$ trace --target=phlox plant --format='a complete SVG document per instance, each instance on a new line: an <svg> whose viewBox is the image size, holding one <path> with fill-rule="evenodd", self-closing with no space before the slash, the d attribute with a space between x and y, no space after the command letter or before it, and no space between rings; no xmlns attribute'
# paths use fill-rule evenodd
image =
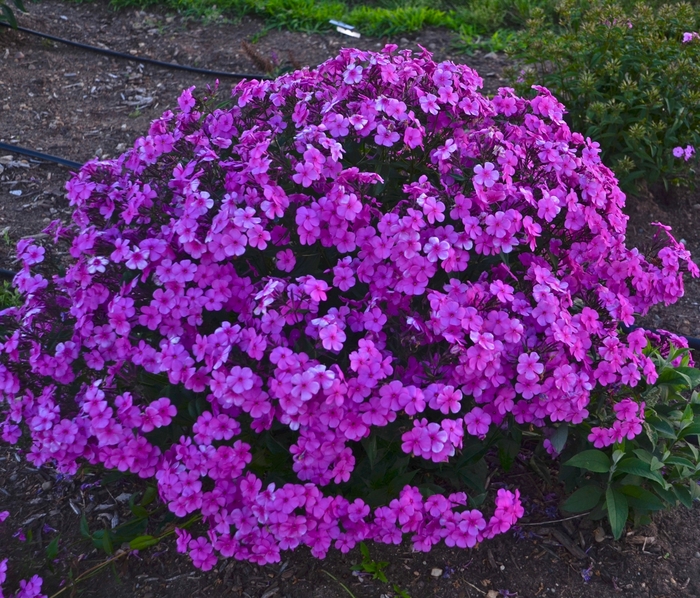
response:
<svg viewBox="0 0 700 598"><path fill-rule="evenodd" d="M89 162L66 184L74 225L53 224L46 230L54 242L67 242L72 260L64 273L49 277L39 272L46 248L26 239L17 245L22 268L15 281L24 303L2 313L2 439L15 444L25 434L28 460L37 466L50 462L70 474L86 462L156 480L160 497L177 517L200 513L207 532L197 538L180 529L177 545L200 569L210 569L221 555L262 564L279 561L281 551L305 545L321 559L332 546L346 553L363 540L397 544L407 535L416 550L427 551L438 542L466 548L508 530L523 513L518 490L493 482L490 493L464 492L475 479L461 468L477 455L481 469L495 467L488 450L494 440L519 424L540 432L549 426L587 422L590 400L603 401L620 417L604 440L636 436L643 414L625 403L624 389L657 377L644 330L621 331L657 302L672 303L683 294L682 272L699 273L688 252L660 224L651 259L625 245L624 197L612 172L601 162L598 144L568 129L562 105L542 86L529 101L503 87L492 100L479 93L482 81L472 69L387 45L381 53L347 49L315 69L286 74L272 81L244 81L233 89L230 100L198 99L191 88L120 158Z"/></svg>

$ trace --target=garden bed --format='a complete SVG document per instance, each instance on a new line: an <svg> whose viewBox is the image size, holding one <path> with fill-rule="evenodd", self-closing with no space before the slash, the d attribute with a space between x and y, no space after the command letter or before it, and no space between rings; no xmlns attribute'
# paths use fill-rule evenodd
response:
<svg viewBox="0 0 700 598"><path fill-rule="evenodd" d="M511 474L527 500L527 514L518 530L466 552L438 547L426 555L412 552L407 544L397 548L369 544L373 560L388 562L387 577L415 598L427 596L508 596L606 597L620 595L660 597L700 595L700 510L677 510L656 518L655 524L613 543L596 524L575 519L558 523L558 495L532 470L517 463ZM46 42L26 34L4 31L0 36L0 140L82 162L96 155L116 156L147 130L150 121L173 104L183 87L213 85L213 78L115 60ZM240 45L263 31L262 23L246 19L236 23L203 23L158 13L113 12L104 2L83 5L43 2L31 6L31 13L22 17L20 25L71 39L157 59L234 72L256 72L266 59L283 68L318 64L348 45L375 50L388 40L352 39L336 34L312 35L275 31L262 36L247 53ZM71 572L74 578L109 559L80 535L80 517L84 512L90 531L130 518L126 495L143 492L144 486L126 479L92 488L93 478L61 480L49 469L37 471L16 460L17 450L4 448L0 452L0 511L8 509L12 516L0 530L1 556L9 556L13 567L9 587L15 587L17 579L39 573L46 579L45 591L52 596ZM328 573L347 586L358 598L391 594L391 586L352 575L350 566L362 560L358 548L346 556L333 551L325 561L314 560L304 549L284 555L281 564L264 568L228 560L206 574L193 569L188 559L176 554L173 541L163 541L159 546L115 559L114 564L77 587L84 596L102 595L152 597L166 596L337 597L348 594ZM12 247L19 238L38 234L49 219L70 218L62 188L68 171L55 165L37 163L15 155L0 158L0 227L8 243L0 243L0 267L12 268ZM643 248L650 235L650 222L668 223L694 254L700 253L700 196L687 196L670 206L648 197L628 199L629 245ZM391 40L406 48L422 45L435 52L436 58L466 62L484 77L487 91L496 91L508 62L503 56L463 56L453 51L448 31L427 31L412 39ZM675 306L654 309L644 324L691 336L700 336L700 284L688 279L686 296ZM59 538L55 574L46 567L46 548L55 537ZM21 527L26 540L12 536Z"/></svg>

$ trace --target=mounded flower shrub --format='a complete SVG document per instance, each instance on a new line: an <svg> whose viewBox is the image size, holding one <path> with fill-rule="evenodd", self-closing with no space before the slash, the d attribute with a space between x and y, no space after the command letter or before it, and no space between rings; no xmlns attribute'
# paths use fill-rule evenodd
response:
<svg viewBox="0 0 700 598"><path fill-rule="evenodd" d="M265 564L280 559L280 552L305 543L320 558L333 546L346 552L363 539L396 544L407 534L417 549L426 550L439 541L464 548L508 530L523 513L517 490L492 484L490 498L472 496L446 468L477 453L482 440L522 423L536 430L558 423L587 425L591 397L604 397L616 424L597 427L592 442L604 447L639 434L645 412L622 391L656 378L644 331L620 331L658 302L671 303L683 294L682 270L698 273L687 251L662 227L651 259L625 246L624 198L611 171L600 162L598 144L571 132L563 120L564 107L543 87L531 101L504 87L492 101L480 94L481 80L472 69L387 47L380 53L347 50L314 70L304 70L269 81L240 83L223 108L183 92L176 112L168 111L119 159L89 162L65 187L74 210L74 227L50 226L53 241L68 240L72 261L65 274L49 279L34 271L44 258L44 248L24 240L17 248L24 267L15 280L25 304L4 312L0 385L4 404L3 439L14 444L26 429L29 460L37 466L50 461L71 474L84 462L156 479L161 498L178 517L200 512L210 531L197 539L180 530L178 548L189 553L197 567L210 569L219 555Z"/></svg>

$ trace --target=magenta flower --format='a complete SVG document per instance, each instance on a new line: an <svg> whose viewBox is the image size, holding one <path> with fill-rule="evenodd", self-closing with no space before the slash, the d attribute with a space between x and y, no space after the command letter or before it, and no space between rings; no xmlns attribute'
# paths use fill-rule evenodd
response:
<svg viewBox="0 0 700 598"><path fill-rule="evenodd" d="M212 570L218 559L213 552L213 547L210 542L208 542L206 538L200 537L199 538L191 540L188 545L189 549L189 554L192 559L194 566L204 571Z"/></svg>
<svg viewBox="0 0 700 598"><path fill-rule="evenodd" d="M489 425L491 424L492 420L491 416L482 409L478 407L474 407L471 411L464 415L464 423L466 424L467 430L472 436L483 437L488 433Z"/></svg>
<svg viewBox="0 0 700 598"><path fill-rule="evenodd" d="M473 179L474 183L478 185L482 185L487 188L493 187L498 180L500 176L499 172L495 168L494 164L490 162L486 162L482 167L481 163L474 167L474 171L475 175Z"/></svg>
<svg viewBox="0 0 700 598"><path fill-rule="evenodd" d="M344 74L343 79L345 83L350 85L359 83L362 79L363 67L359 65L350 64Z"/></svg>
<svg viewBox="0 0 700 598"><path fill-rule="evenodd" d="M423 136L420 130L416 128L412 127L406 127L404 134L404 143L412 149L422 145Z"/></svg>
<svg viewBox="0 0 700 598"><path fill-rule="evenodd" d="M7 568L8 570L7 564L9 559L5 558L6 559L0 560L0 586L6 581L7 575Z"/></svg>
<svg viewBox="0 0 700 598"><path fill-rule="evenodd" d="M609 431L603 428L599 427L593 427L588 437L589 441L594 444L594 447L599 449L608 446L612 443Z"/></svg>

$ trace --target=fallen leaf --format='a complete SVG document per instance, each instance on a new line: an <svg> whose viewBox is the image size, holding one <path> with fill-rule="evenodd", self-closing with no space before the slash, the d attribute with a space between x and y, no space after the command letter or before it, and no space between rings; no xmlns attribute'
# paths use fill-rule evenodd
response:
<svg viewBox="0 0 700 598"><path fill-rule="evenodd" d="M648 536L635 536L628 539L628 541L634 544L645 545L653 545L656 541L656 537L652 536L646 537Z"/></svg>

